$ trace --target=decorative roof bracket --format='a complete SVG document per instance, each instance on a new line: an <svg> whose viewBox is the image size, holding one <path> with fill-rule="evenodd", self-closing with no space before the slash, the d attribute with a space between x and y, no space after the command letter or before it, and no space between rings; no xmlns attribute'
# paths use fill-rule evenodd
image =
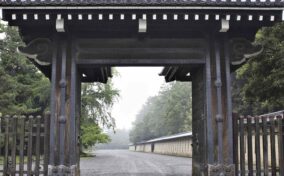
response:
<svg viewBox="0 0 284 176"><path fill-rule="evenodd" d="M56 22L56 31L59 32L65 32L65 30L64 19L57 19Z"/></svg>
<svg viewBox="0 0 284 176"><path fill-rule="evenodd" d="M221 22L221 27L220 32L227 32L229 30L230 26L230 24L228 20L224 19L222 19Z"/></svg>
<svg viewBox="0 0 284 176"><path fill-rule="evenodd" d="M146 19L139 19L139 26L138 31L139 33L143 33L147 32L147 23Z"/></svg>

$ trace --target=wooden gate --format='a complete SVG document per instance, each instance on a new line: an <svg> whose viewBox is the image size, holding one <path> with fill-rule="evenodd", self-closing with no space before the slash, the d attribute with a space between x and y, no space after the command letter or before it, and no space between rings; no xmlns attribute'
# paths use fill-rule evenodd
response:
<svg viewBox="0 0 284 176"><path fill-rule="evenodd" d="M235 145L234 152L236 167L236 171L237 175L245 176L246 175L251 176L255 175L258 176L262 175L267 176L269 175L274 176L284 176L284 147L283 142L284 138L283 134L284 130L284 111L281 111L273 113L254 117L250 116L234 116L234 143Z"/></svg>
<svg viewBox="0 0 284 176"><path fill-rule="evenodd" d="M46 114L43 118L43 116L7 116L1 117L0 126L0 140L1 138L0 147L0 175L8 176L24 176L22 175L32 176L47 175L48 165L49 138L49 129L50 115Z"/></svg>

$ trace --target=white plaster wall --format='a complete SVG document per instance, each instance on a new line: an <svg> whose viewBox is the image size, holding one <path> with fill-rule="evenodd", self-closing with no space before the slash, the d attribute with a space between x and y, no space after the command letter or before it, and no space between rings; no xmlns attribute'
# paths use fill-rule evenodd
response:
<svg viewBox="0 0 284 176"><path fill-rule="evenodd" d="M135 146L133 145L131 146L129 146L129 150L131 151L135 151Z"/></svg>
<svg viewBox="0 0 284 176"><path fill-rule="evenodd" d="M154 142L154 153L161 154L178 156L191 157L192 157L192 145L191 147L192 142L191 138L187 137L183 137L185 138L180 138L172 140L164 141ZM136 145L136 151L141 152L145 152L149 153L152 152L152 148L151 143L148 143L144 144L140 144ZM135 151L135 146L131 146L130 145L129 150L134 151Z"/></svg>
<svg viewBox="0 0 284 176"><path fill-rule="evenodd" d="M178 156L192 157L192 152L191 139L187 138L181 138L179 139L168 141L159 142L155 143L154 152L155 153Z"/></svg>

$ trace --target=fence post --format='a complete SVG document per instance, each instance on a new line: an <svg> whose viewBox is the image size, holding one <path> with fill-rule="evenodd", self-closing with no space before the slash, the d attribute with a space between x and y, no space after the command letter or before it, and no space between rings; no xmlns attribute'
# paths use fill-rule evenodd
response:
<svg viewBox="0 0 284 176"><path fill-rule="evenodd" d="M253 176L253 158L252 143L252 118L251 116L247 116L247 125L246 123L247 129L247 141L248 157L248 168L249 174L247 175L252 176Z"/></svg>
<svg viewBox="0 0 284 176"><path fill-rule="evenodd" d="M47 112L44 117L44 175L47 175L48 173L49 154L50 144L50 112Z"/></svg>
<svg viewBox="0 0 284 176"><path fill-rule="evenodd" d="M15 176L16 172L16 148L17 132L17 116L13 116L12 121L12 143L11 150L12 148L11 155L12 159L11 164L12 162L11 171L11 175L14 176Z"/></svg>
<svg viewBox="0 0 284 176"><path fill-rule="evenodd" d="M278 175L283 176L284 176L284 166L283 168L284 162L284 155L283 157L284 153L283 148L284 147L283 142L283 113L282 116L278 116L278 141L279 157L279 170L280 174Z"/></svg>
<svg viewBox="0 0 284 176"><path fill-rule="evenodd" d="M270 122L270 142L271 146L270 144L271 150L271 162L272 172L272 176L276 176L277 172L276 174L276 158L275 143L275 116L273 116L269 118Z"/></svg>
<svg viewBox="0 0 284 176"><path fill-rule="evenodd" d="M239 144L239 133L238 118L239 118L238 114L234 113L233 114L233 139L234 137L233 141L234 145L232 146L234 146L233 150L234 154L233 157L234 155L233 161L234 159L235 169L235 175L238 175L239 171L239 150L238 152Z"/></svg>
<svg viewBox="0 0 284 176"><path fill-rule="evenodd" d="M24 172L24 144L25 132L25 128L26 118L25 116L21 116L19 123L21 127L20 128L20 140L19 155L20 159L19 157L19 176L23 176Z"/></svg>
<svg viewBox="0 0 284 176"><path fill-rule="evenodd" d="M268 141L267 136L268 134L267 129L268 131L267 124L267 116L262 116L262 127L263 131L262 135L263 139L263 157L264 171L264 175L268 175L269 171L268 170Z"/></svg>
<svg viewBox="0 0 284 176"><path fill-rule="evenodd" d="M0 141L4 139L4 137L2 137L2 125L3 121L2 120L2 116L0 113ZM2 152L2 147L0 144L0 158L1 160L3 156L1 155L3 155ZM2 171L4 170L0 169L0 173L4 172Z"/></svg>
<svg viewBox="0 0 284 176"><path fill-rule="evenodd" d="M40 143L41 127L41 116L37 116L36 119L36 144L35 148L36 146L35 153L35 169L34 167L35 175L38 176L39 176L40 160Z"/></svg>
<svg viewBox="0 0 284 176"><path fill-rule="evenodd" d="M3 123L2 119L2 115L0 113L0 160L2 157L2 145L1 147L2 140L5 138L1 135L3 135L2 132L2 123ZM1 170L0 173L2 172Z"/></svg>
<svg viewBox="0 0 284 176"><path fill-rule="evenodd" d="M9 158L9 124L10 116L6 115L8 116L5 116L5 148L4 161L3 159L4 165L4 171L3 175L8 175L9 165L8 166Z"/></svg>
<svg viewBox="0 0 284 176"><path fill-rule="evenodd" d="M239 120L240 120L240 164L241 176L245 176L245 171L246 173L245 166L245 153L244 138L245 133L244 128L244 116L241 116Z"/></svg>
<svg viewBox="0 0 284 176"><path fill-rule="evenodd" d="M261 162L260 149L260 129L259 120L259 116L256 116L255 119L255 146L256 162L256 176L261 176L261 167L260 160Z"/></svg>
<svg viewBox="0 0 284 176"><path fill-rule="evenodd" d="M0 115L0 139L4 140L2 139L4 139L4 135L2 130L3 128L3 118L1 114ZM2 159L3 158L4 159L3 151L3 149L2 151L3 146L1 146L0 151L0 158ZM2 168L0 172L1 173L5 172L4 171L3 169L5 168ZM3 159L3 163L4 161ZM4 141L3 142L4 144Z"/></svg>
<svg viewBox="0 0 284 176"><path fill-rule="evenodd" d="M34 118L33 116L29 116L29 131L28 135L29 133L28 138L28 156L27 171L28 174L26 175L31 176L32 172L32 148L33 144L32 146L33 138L33 124Z"/></svg>
<svg viewBox="0 0 284 176"><path fill-rule="evenodd" d="M3 133L2 130L3 122L3 118L1 114L0 115L0 141L4 139ZM0 151L0 159L2 159L3 155L3 151L2 150L3 146L0 145L1 146ZM1 170L0 168L0 173L4 172L3 171L3 167Z"/></svg>

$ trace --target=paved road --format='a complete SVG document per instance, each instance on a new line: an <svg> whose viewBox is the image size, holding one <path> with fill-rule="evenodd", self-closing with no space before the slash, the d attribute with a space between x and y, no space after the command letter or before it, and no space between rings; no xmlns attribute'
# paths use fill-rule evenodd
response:
<svg viewBox="0 0 284 176"><path fill-rule="evenodd" d="M136 152L133 152L125 150L100 150L96 152L95 151L96 157L90 158L82 158L80 163L81 165L81 175L84 176L190 176L191 170L191 159L189 158L177 157L161 155Z"/></svg>

